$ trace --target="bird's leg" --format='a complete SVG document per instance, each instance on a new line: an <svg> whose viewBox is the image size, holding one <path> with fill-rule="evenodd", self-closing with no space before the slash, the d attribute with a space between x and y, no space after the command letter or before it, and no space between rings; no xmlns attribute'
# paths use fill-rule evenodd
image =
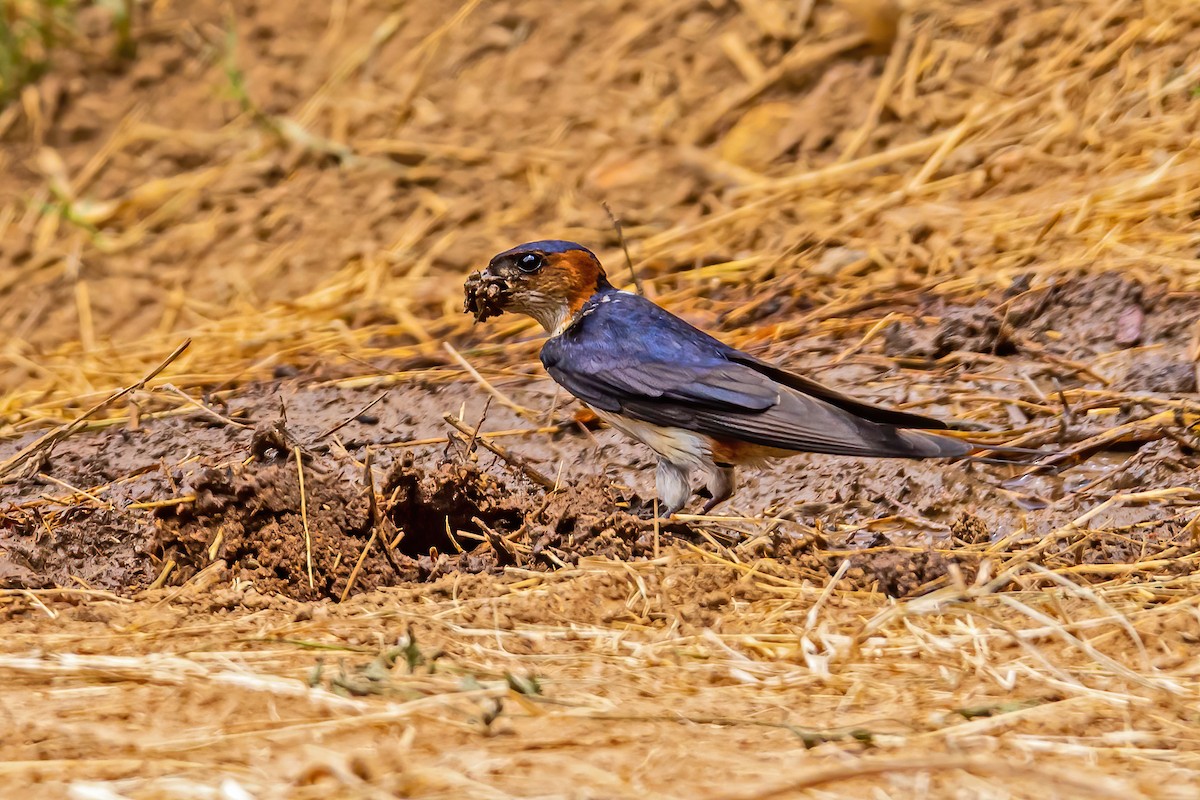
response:
<svg viewBox="0 0 1200 800"><path fill-rule="evenodd" d="M733 466L713 465L706 487L711 498L704 504L701 513L706 515L718 505L732 496L736 487L736 468Z"/></svg>
<svg viewBox="0 0 1200 800"><path fill-rule="evenodd" d="M656 485L659 502L659 516L668 517L678 512L684 507L691 492L689 470L660 457L656 473Z"/></svg>

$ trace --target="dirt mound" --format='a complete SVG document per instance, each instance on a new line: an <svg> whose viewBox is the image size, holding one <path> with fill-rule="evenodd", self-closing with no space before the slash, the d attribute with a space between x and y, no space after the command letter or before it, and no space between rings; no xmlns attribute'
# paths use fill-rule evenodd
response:
<svg viewBox="0 0 1200 800"><path fill-rule="evenodd" d="M571 564L590 554L622 559L647 557L653 546L648 522L613 508L617 499L609 487L591 484L556 493L517 487L470 464L443 462L428 470L409 461L395 465L382 481L374 516L367 481L352 481L313 462L306 465L303 494L295 460L284 458L272 463L253 462L237 470L201 469L185 487L198 500L162 511L152 549L178 564L182 580L219 558L265 592L277 592L304 599L341 596L354 575L354 589L363 590L410 581L430 581L452 573L499 573L508 565L531 569L552 569ZM675 525L660 533L668 543L685 528Z"/></svg>
<svg viewBox="0 0 1200 800"><path fill-rule="evenodd" d="M510 566L537 570L556 569L593 554L625 560L651 556L655 547L653 524L629 511L644 511L645 502L636 491L618 489L608 480L574 471L561 491L547 491L440 424L433 409L454 400L440 387L413 386L389 395L342 428L335 447L319 434L361 403L359 393L283 382L249 388L223 403L224 425L211 412L190 418L147 421L139 430L109 429L76 436L52 449L29 476L0 490L0 586L35 588L79 585L128 593L147 587L160 575L169 585L185 581L216 560L225 561L234 576L254 582L258 589L304 599L343 596L352 580L354 592L412 581L431 581L451 573L498 573ZM657 546L668 546L678 537L697 538L685 525L660 525ZM527 451L546 459L559 454L549 441ZM514 416L492 411L491 417L516 426ZM475 393L457 386L451 394L464 400ZM369 445L374 466L368 479L364 466ZM2 455L20 449L18 442L0 446ZM287 421L276 419L284 395Z"/></svg>

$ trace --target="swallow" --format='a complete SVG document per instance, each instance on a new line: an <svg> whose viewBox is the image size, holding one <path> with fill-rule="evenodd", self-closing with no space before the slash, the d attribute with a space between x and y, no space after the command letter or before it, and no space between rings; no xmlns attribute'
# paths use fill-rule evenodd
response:
<svg viewBox="0 0 1200 800"><path fill-rule="evenodd" d="M549 376L607 423L649 447L658 455L656 483L661 515L670 516L682 510L692 494L691 475L699 470L707 475L704 515L734 494L736 468L807 452L863 457L920 459L964 457L975 448L967 441L927 432L947 428L943 421L861 402L808 378L727 345L643 297L612 286L597 256L579 243L556 240L528 242L495 255L485 270L471 275L466 284L466 309L481 320L507 311L529 315L550 334L539 355Z"/></svg>

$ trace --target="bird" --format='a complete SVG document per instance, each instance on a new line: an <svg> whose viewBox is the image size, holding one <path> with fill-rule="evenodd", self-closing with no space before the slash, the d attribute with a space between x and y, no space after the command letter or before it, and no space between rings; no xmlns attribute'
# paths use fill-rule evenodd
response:
<svg viewBox="0 0 1200 800"><path fill-rule="evenodd" d="M485 269L467 278L465 307L478 321L510 311L536 319L548 334L539 358L551 378L608 424L649 447L657 455L656 484L659 516L668 518L680 512L692 497L692 474L705 473L703 516L734 495L738 466L759 465L805 452L864 457L920 459L962 457L976 448L965 440L931 432L949 428L944 421L862 402L804 376L733 347L704 332L645 297L613 286L596 254L581 244L556 239L524 243L493 256Z"/></svg>

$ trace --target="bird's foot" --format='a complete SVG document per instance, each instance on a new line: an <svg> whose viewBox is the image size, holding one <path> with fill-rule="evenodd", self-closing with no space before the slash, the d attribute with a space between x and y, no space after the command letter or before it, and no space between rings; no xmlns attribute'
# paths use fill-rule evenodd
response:
<svg viewBox="0 0 1200 800"><path fill-rule="evenodd" d="M697 495L708 498L700 510L700 515L707 515L732 496L732 492L722 493L715 495L705 487L697 492Z"/></svg>
<svg viewBox="0 0 1200 800"><path fill-rule="evenodd" d="M735 472L733 466L724 466L714 472L708 484L702 487L697 491L697 495L708 498L701 511L701 515L707 515L715 508L733 495L735 488Z"/></svg>

